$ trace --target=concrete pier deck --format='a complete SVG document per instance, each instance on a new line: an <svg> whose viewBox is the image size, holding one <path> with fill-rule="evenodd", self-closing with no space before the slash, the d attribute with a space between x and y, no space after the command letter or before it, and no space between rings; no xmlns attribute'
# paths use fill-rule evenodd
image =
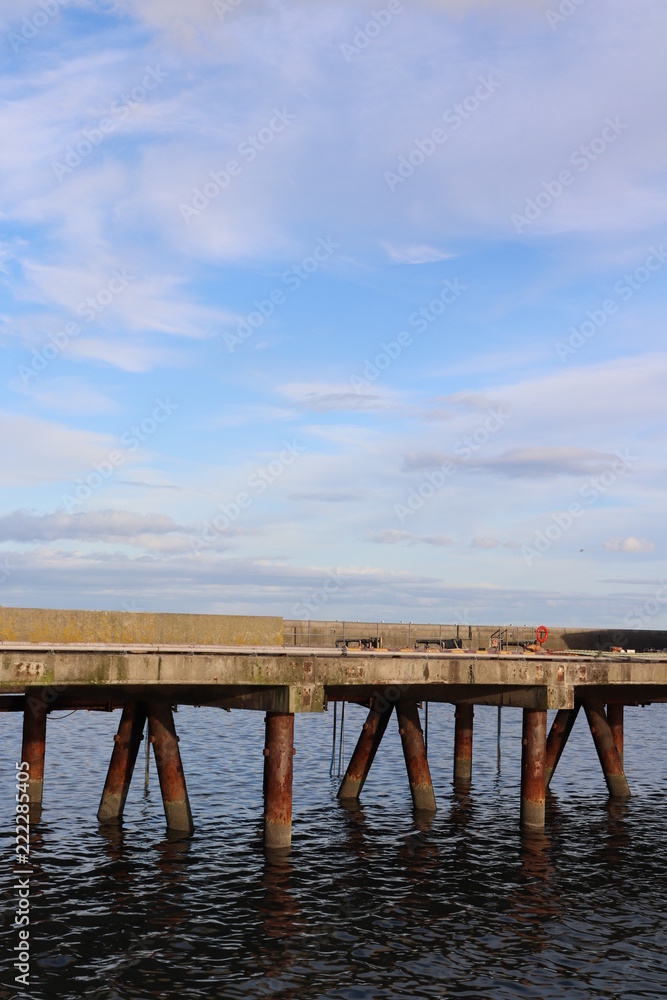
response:
<svg viewBox="0 0 667 1000"><path fill-rule="evenodd" d="M55 700L61 696L120 704L132 697L154 695L183 704L206 704L267 711L322 712L326 700L364 701L390 687L419 700L549 709L573 709L576 698L597 697L606 702L645 703L667 700L667 653L552 653L546 654L455 650L435 651L349 650L315 647L86 643L32 643L0 642L0 695L19 695L42 688L58 689ZM0 707L9 706L6 697Z"/></svg>

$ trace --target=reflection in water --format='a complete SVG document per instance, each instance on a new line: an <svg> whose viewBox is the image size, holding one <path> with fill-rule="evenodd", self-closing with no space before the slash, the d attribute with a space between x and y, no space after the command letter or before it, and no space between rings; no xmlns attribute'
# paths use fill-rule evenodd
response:
<svg viewBox="0 0 667 1000"><path fill-rule="evenodd" d="M122 825L110 824L99 824L97 829L101 839L102 847L111 861L117 861L122 856L125 845L125 833Z"/></svg>
<svg viewBox="0 0 667 1000"><path fill-rule="evenodd" d="M290 977L290 970L298 960L302 949L299 936L303 929L298 922L300 911L292 886L292 867L286 856L273 852L267 852L265 867L260 881L265 890L263 899L259 901L258 908L262 918L260 933L261 948L260 961L266 982L287 981ZM296 996L295 992L289 990L278 995L288 997Z"/></svg>
<svg viewBox="0 0 667 1000"><path fill-rule="evenodd" d="M265 891L264 900L258 905L262 918L262 932L267 938L278 939L291 939L297 931L295 923L300 911L293 892L291 880L292 867L288 860L267 851L266 865L261 881Z"/></svg>
<svg viewBox="0 0 667 1000"><path fill-rule="evenodd" d="M471 783L454 782L450 810L451 823L464 831L473 817L473 807L474 801Z"/></svg>
<svg viewBox="0 0 667 1000"><path fill-rule="evenodd" d="M626 712L627 764L634 798L620 805L607 803L590 737L574 732L558 770L557 793L548 797L546 834L522 838L519 831L520 714L504 713L502 773L496 773L496 711L476 711L476 754L472 786L451 787L451 712L430 705L429 758L438 804L436 814L413 814L398 734L389 730L358 805L339 804L329 777L330 719L299 719L299 738L308 749L295 760L294 844L290 854L263 854L261 835L262 796L258 762L263 744L263 719L250 713L224 713L183 709L179 718L181 748L197 826L193 839L168 839L157 781L144 797L142 768L131 788L123 827L97 827L96 812L109 760L89 748L108 745L118 719L78 714L62 722L58 743L49 746L43 815L31 832L32 999L92 997L98 1000L137 998L330 998L340 1000L449 997L486 998L567 998L626 995L629 982L638 998L660 996L667 976L667 945L663 915L667 905L667 805L653 774L663 774L667 749L654 735L651 713ZM0 717L0 752L11 761L20 727ZM636 748L645 742L656 765L652 775L644 775ZM4 915L12 902L12 871L2 869ZM0 931L7 954L15 944L15 930L7 919ZM2 802L14 794L3 771ZM2 854L9 856L13 843L5 827ZM15 995L3 979L6 997Z"/></svg>
<svg viewBox="0 0 667 1000"><path fill-rule="evenodd" d="M430 835L435 819L435 813L415 810L413 814L414 830L408 832L404 840L403 845L399 850L398 857L414 875L415 889L418 893L423 882L429 880L433 871L438 867L440 856L437 841Z"/></svg>
<svg viewBox="0 0 667 1000"><path fill-rule="evenodd" d="M606 805L606 809L609 819L608 825L606 823L607 837L605 847L608 861L613 864L621 864L625 856L625 852L632 849L629 822L631 818L630 803L624 800L615 801L610 799Z"/></svg>
<svg viewBox="0 0 667 1000"><path fill-rule="evenodd" d="M345 826L347 848L361 861L366 855L366 819L363 807L358 800L336 800L336 805L343 811L346 821Z"/></svg>
<svg viewBox="0 0 667 1000"><path fill-rule="evenodd" d="M522 886L513 896L513 908L516 920L531 927L542 929L547 920L559 915L561 908L560 894L554 883L554 872L551 848L548 834L532 831L523 833L520 854L522 877Z"/></svg>
<svg viewBox="0 0 667 1000"><path fill-rule="evenodd" d="M42 805L30 804L28 813L30 825L35 828L40 822L42 817Z"/></svg>

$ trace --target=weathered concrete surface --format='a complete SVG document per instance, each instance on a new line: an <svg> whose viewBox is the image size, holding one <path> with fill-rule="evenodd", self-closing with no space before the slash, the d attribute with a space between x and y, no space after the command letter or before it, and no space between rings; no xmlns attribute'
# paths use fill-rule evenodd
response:
<svg viewBox="0 0 667 1000"><path fill-rule="evenodd" d="M654 701L667 699L667 656L609 654L568 656L453 652L343 652L325 648L256 647L248 650L234 646L204 647L83 645L43 646L0 644L0 693L23 694L27 688L46 687L73 697L81 688L111 697L114 692L136 697L147 687L159 689L163 697L176 697L182 703L204 703L204 692L215 700L232 699L236 690L247 699L244 707L287 712L321 711L325 697L363 700L381 694L391 702L408 692L412 699L460 703L497 704L538 709L573 708L575 696L601 697L606 701ZM251 703L266 690L283 691L279 704Z"/></svg>
<svg viewBox="0 0 667 1000"><path fill-rule="evenodd" d="M0 642L56 643L157 644L226 646L231 645L282 645L282 617L179 614L9 608L0 606Z"/></svg>

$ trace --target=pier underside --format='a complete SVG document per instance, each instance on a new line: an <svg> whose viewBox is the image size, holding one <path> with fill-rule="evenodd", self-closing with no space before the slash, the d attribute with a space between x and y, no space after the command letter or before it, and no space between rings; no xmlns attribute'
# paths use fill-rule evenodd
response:
<svg viewBox="0 0 667 1000"><path fill-rule="evenodd" d="M253 640L282 635L275 619L233 620L242 641L216 645L136 641L138 624L113 620L112 627L135 642L70 641L90 633L73 626L71 616L66 622L69 632L60 638L51 631L45 643L5 637L0 644L0 711L23 712L23 761L30 766L29 796L34 812L41 808L49 712L57 710L122 710L98 813L100 824L120 824L134 767L145 729L155 756L168 830L187 837L194 829L173 714L175 705L213 706L225 709L261 711L267 716L264 756L264 830L267 849L287 849L291 842L295 718L300 713L323 712L331 702L356 702L370 710L338 792L341 802L358 800L392 715L396 715L415 810L435 812L436 803L418 705L441 701L455 706L453 779L465 788L474 780L473 753L474 705L522 708L521 786L518 813L524 831L544 828L546 793L580 709L588 722L610 797L622 800L631 794L623 769L623 706L667 701L667 653L586 652L563 649L546 652L494 649L487 651L449 647L439 638L420 638L418 649L384 649L380 639L347 639L336 646L254 645ZM209 636L229 635L229 625L207 626ZM549 733L547 729L547 709L558 710Z"/></svg>

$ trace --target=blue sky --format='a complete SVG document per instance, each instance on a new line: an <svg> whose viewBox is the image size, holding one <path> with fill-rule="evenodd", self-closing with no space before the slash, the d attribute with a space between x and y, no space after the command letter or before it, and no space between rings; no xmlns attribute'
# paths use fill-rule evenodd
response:
<svg viewBox="0 0 667 1000"><path fill-rule="evenodd" d="M1 445L0 604L275 614L293 617L667 627L664 517L667 231L664 42L667 12L658 0L627 3L409 0L366 4L259 0L71 0L15 1L0 10L2 61L0 244Z"/></svg>

